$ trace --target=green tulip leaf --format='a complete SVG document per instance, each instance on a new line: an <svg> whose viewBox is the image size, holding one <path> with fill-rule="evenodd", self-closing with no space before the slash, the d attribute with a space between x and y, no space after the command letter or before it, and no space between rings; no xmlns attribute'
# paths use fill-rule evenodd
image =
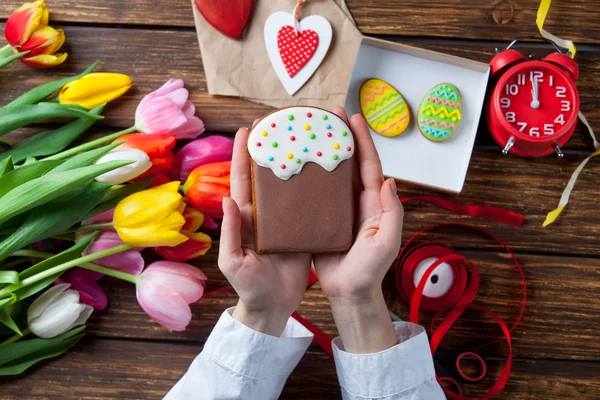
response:
<svg viewBox="0 0 600 400"><path fill-rule="evenodd" d="M0 261L15 251L29 244L50 238L67 230L84 219L89 212L98 204L111 185L94 182L90 182L75 189L35 209L24 223L8 237L0 243ZM0 283L2 277L0 272Z"/></svg>
<svg viewBox="0 0 600 400"><path fill-rule="evenodd" d="M64 171L41 177L26 182L11 190L0 198L0 225L13 217L50 201L58 197L91 180L95 177L104 173L131 163L133 161L112 161L106 163L74 169L75 170Z"/></svg>
<svg viewBox="0 0 600 400"><path fill-rule="evenodd" d="M33 136L18 144L12 149L0 154L0 160L4 160L8 157L12 156L13 162L17 163L29 157L36 157L52 155L63 150L68 146L84 132L90 128L93 124L94 120L86 118L81 118L57 129L42 132ZM90 114L100 115L105 105L102 105L90 110Z"/></svg>
<svg viewBox="0 0 600 400"><path fill-rule="evenodd" d="M14 284L18 282L19 281L18 272L16 271L0 271L0 284L11 283L9 284Z"/></svg>
<svg viewBox="0 0 600 400"><path fill-rule="evenodd" d="M23 301L21 302L17 302L9 306L4 307L2 310L6 312L10 318L14 321L20 331L24 330L28 327L27 316L27 309L31 303L27 301ZM0 335L13 335L15 330L9 329L6 325L0 324Z"/></svg>
<svg viewBox="0 0 600 400"><path fill-rule="evenodd" d="M87 219L114 208L120 201L132 194L145 189L150 182L152 181L153 176L133 183L122 185L118 187L113 186L110 190L108 190L100 202L83 220Z"/></svg>
<svg viewBox="0 0 600 400"><path fill-rule="evenodd" d="M66 117L84 118L94 120L99 120L105 118L97 114L82 110L78 107L67 106L56 103L39 103L5 108L0 108L0 135L3 135L14 130L42 120L53 118Z"/></svg>
<svg viewBox="0 0 600 400"><path fill-rule="evenodd" d="M0 299L0 309L11 305L17 302L17 295L13 293L9 293L11 294L6 295Z"/></svg>
<svg viewBox="0 0 600 400"><path fill-rule="evenodd" d="M92 72L93 70L100 61L97 61L80 74L70 77L46 83L30 90L14 100L3 108L5 108L37 103L46 98L60 89L65 85L70 82L80 78Z"/></svg>
<svg viewBox="0 0 600 400"><path fill-rule="evenodd" d="M91 150L85 152L74 156L68 159L62 164L58 166L47 174L50 175L60 172L88 166L94 163L98 159L120 145L122 143L114 143L102 147L97 149Z"/></svg>
<svg viewBox="0 0 600 400"><path fill-rule="evenodd" d="M5 153L1 154L0 155L0 178L6 174L14 170L14 166L13 164L12 157L9 156L4 158L1 158L4 154Z"/></svg>
<svg viewBox="0 0 600 400"><path fill-rule="evenodd" d="M54 338L48 339L39 338L15 342L5 346L0 346L0 375L3 376L20 374L39 361L61 355L73 346L85 335L81 333L85 328L85 326L81 326Z"/></svg>
<svg viewBox="0 0 600 400"><path fill-rule="evenodd" d="M6 194L12 190L25 183L40 177L50 170L60 165L63 161L59 160L44 160L18 168L0 177L0 199Z"/></svg>
<svg viewBox="0 0 600 400"><path fill-rule="evenodd" d="M5 309L0 309L0 323L1 323L10 329L11 331L20 336L23 336L22 332Z"/></svg>
<svg viewBox="0 0 600 400"><path fill-rule="evenodd" d="M17 59L18 59L27 54L31 52L28 50L29 51L20 52L7 57L3 58L0 59L0 68L2 68Z"/></svg>

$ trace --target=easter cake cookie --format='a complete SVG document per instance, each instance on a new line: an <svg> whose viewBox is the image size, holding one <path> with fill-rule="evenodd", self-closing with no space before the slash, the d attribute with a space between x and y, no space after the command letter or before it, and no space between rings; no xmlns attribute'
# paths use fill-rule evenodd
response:
<svg viewBox="0 0 600 400"><path fill-rule="evenodd" d="M371 128L377 133L384 136L391 137L398 136L405 132L410 122L410 115L408 106L405 100L398 90L388 83L379 79L369 79L363 83L360 89L359 99L363 116Z"/></svg>
<svg viewBox="0 0 600 400"><path fill-rule="evenodd" d="M272 112L265 116L252 128L248 141L248 151L251 157L255 242L256 252L263 253L325 252L348 250L352 243L353 208L352 166L355 146L352 132L345 122L333 113L315 107L289 107Z"/></svg>
<svg viewBox="0 0 600 400"><path fill-rule="evenodd" d="M443 141L451 137L456 131L460 122L462 114L462 103L460 94L458 90L453 84L447 83L442 83L437 85L428 92L420 103L417 119L419 129L426 138L432 141Z"/></svg>

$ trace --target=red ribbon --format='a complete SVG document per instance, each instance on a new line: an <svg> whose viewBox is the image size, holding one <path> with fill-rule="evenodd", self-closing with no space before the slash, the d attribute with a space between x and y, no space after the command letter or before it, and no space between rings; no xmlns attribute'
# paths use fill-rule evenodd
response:
<svg viewBox="0 0 600 400"><path fill-rule="evenodd" d="M505 243L489 231L479 227L462 224L442 224L427 228L417 233L409 239L397 258L396 263L396 282L398 289L405 300L410 299L409 322L418 323L419 312L421 308L438 312L433 318L430 328L431 337L430 346L433 355L445 336L459 317L470 307L476 308L491 316L501 328L504 336L499 337L494 340L481 344L475 347L482 347L506 338L510 350L504 367L499 377L490 390L478 399L488 399L498 394L506 385L510 372L512 360L512 346L510 334L520 321L523 315L526 302L526 282L522 268L515 256ZM476 266L466 258L455 251L450 247L438 244L422 244L411 247L412 243L420 236L426 232L437 228L447 226L464 227L480 232L499 243L510 255L520 275L523 285L523 299L518 317L510 329L502 319L490 310L484 307L473 303L479 287L479 273ZM439 298L429 298L423 295L424 288L434 270L444 262L450 265L454 274L454 284L445 295ZM425 272L415 289L413 280L414 271L422 261L428 258L438 258ZM468 400L468 398L461 396L442 386L446 394L451 398L457 400ZM440 314L449 309L452 309L436 329L435 323ZM467 264L471 272L467 283Z"/></svg>

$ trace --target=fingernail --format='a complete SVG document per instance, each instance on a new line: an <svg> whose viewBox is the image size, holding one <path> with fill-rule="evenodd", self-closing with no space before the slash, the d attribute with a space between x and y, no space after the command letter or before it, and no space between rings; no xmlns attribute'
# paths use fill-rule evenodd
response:
<svg viewBox="0 0 600 400"><path fill-rule="evenodd" d="M391 189L393 194L396 195L397 195L397 187L396 183L394 179L389 179Z"/></svg>

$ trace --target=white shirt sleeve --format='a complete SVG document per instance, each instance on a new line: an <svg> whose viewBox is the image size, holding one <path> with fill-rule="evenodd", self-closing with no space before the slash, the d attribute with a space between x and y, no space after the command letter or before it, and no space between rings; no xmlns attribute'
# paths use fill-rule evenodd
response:
<svg viewBox="0 0 600 400"><path fill-rule="evenodd" d="M399 344L388 349L374 354L353 354L343 351L343 346L339 337L333 340L334 358L343 399L348 400L364 400L368 399L387 400L412 400L417 399L438 400L446 400L445 395L436 380L433 362L426 333L422 326L406 322L394 322L394 326L398 339Z"/></svg>
<svg viewBox="0 0 600 400"><path fill-rule="evenodd" d="M193 362L187 372L164 398L168 400L200 399L213 400L241 399L254 400L269 400L278 398L287 379L311 343L314 335L292 318L289 319L283 333L279 338L258 332L246 326L232 317L228 308L221 316L208 339L202 351Z"/></svg>

